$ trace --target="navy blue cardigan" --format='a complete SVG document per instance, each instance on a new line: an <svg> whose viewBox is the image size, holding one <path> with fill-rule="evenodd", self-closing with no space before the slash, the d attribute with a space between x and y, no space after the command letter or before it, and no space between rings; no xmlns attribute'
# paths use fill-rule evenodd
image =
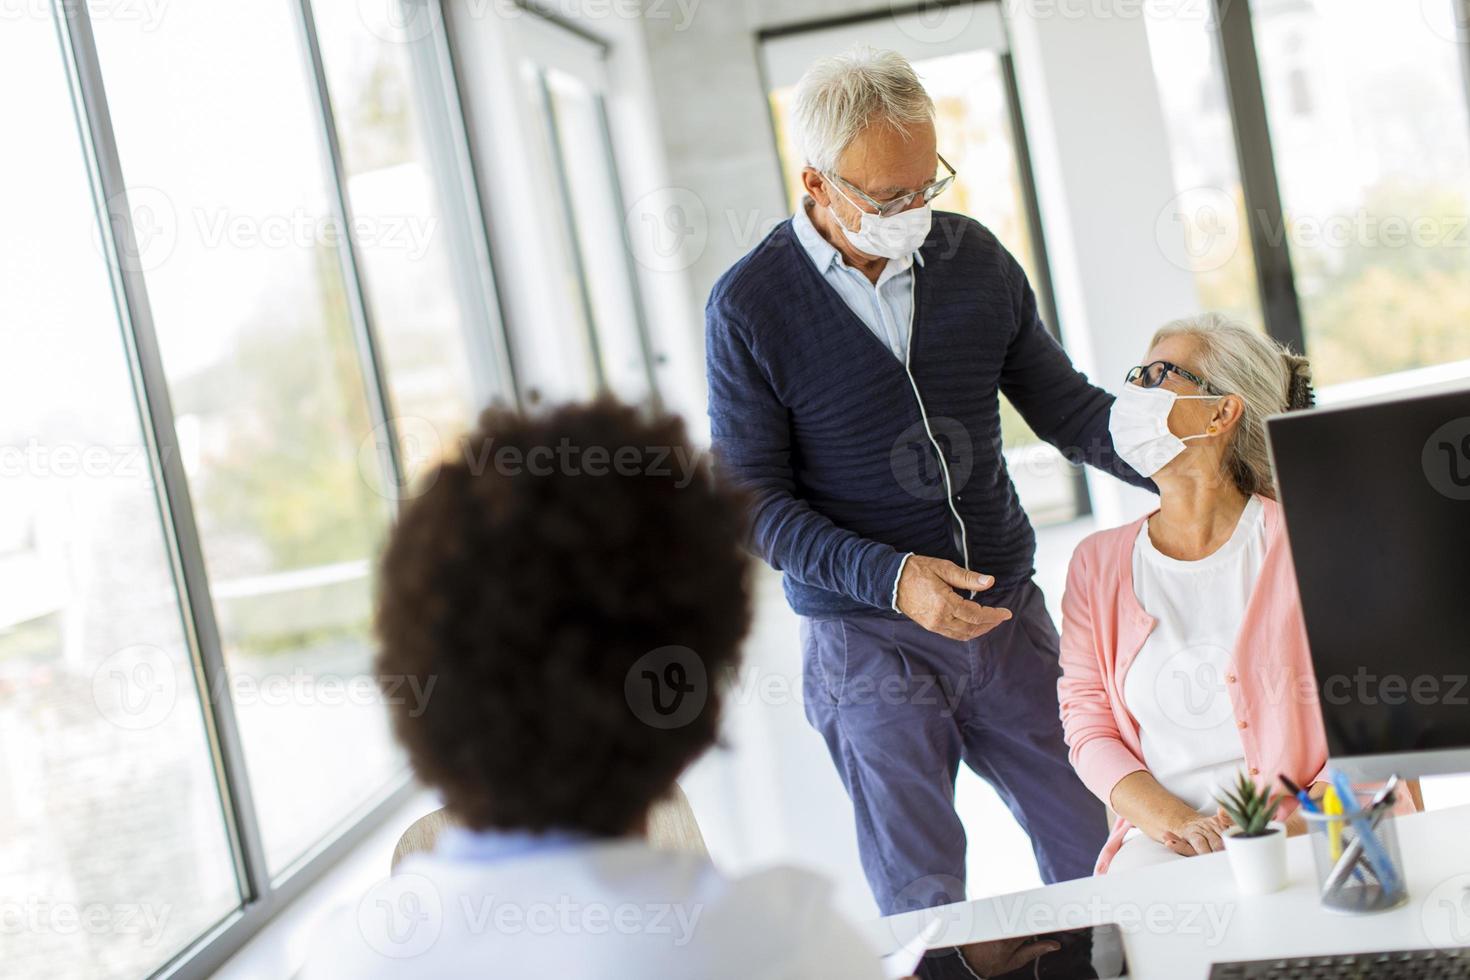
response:
<svg viewBox="0 0 1470 980"><path fill-rule="evenodd" d="M1137 485L1153 487L1115 456L1106 425L1113 396L1089 383L1044 328L1023 269L986 228L963 215L938 211L915 268L915 315L908 370L822 279L787 220L718 280L706 305L709 412L719 465L754 495L754 550L783 573L786 597L797 614L815 616L891 610L895 579L905 552L962 561L961 540L947 495L963 521L971 568L996 576L995 593L1003 593L1033 575L1035 536L1009 476L1002 451L998 393L1003 391L1034 431L1073 460L1085 460ZM920 411L920 396L952 477L947 488Z"/></svg>

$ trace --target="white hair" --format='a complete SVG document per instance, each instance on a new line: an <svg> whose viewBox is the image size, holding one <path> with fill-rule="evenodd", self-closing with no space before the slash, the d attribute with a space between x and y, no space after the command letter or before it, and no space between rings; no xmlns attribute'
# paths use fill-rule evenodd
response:
<svg viewBox="0 0 1470 980"><path fill-rule="evenodd" d="M1195 368L1212 387L1222 394L1235 394L1244 403L1244 411L1228 449L1225 464L1229 476L1243 493L1276 496L1264 421L1270 415L1312 407L1314 400L1310 382L1311 370L1307 358L1294 354L1260 332L1215 312L1166 323L1154 336L1151 347L1170 336L1190 336L1197 345Z"/></svg>
<svg viewBox="0 0 1470 980"><path fill-rule="evenodd" d="M792 115L794 140L808 165L824 173L833 173L843 152L866 127L875 123L886 123L905 136L911 126L934 118L934 104L907 60L897 53L860 45L843 54L819 60L810 67L796 85Z"/></svg>

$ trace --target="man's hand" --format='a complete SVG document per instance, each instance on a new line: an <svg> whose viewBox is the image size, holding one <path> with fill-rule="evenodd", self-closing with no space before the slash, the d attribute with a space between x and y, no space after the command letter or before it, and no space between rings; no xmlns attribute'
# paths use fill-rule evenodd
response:
<svg viewBox="0 0 1470 980"><path fill-rule="evenodd" d="M957 948L971 971L982 977L991 977L1014 972L1048 954L1061 950L1061 945L1053 940L1035 940L1027 938L968 944Z"/></svg>
<svg viewBox="0 0 1470 980"><path fill-rule="evenodd" d="M969 640L979 637L1012 617L1008 609L988 607L963 599L954 592L955 588L982 592L995 584L992 576L967 570L948 560L912 554L905 564L898 584L897 603L899 611L926 629L955 640Z"/></svg>

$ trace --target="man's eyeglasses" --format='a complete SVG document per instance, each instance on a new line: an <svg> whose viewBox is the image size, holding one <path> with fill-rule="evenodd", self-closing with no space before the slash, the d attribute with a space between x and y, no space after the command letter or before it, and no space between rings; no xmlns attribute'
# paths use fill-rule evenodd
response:
<svg viewBox="0 0 1470 980"><path fill-rule="evenodd" d="M1125 381L1131 384L1136 384L1144 388L1156 388L1162 385L1169 374L1173 373L1190 382L1209 394L1220 396L1220 392L1199 376L1169 361L1158 360L1146 365L1136 366L1129 370Z"/></svg>
<svg viewBox="0 0 1470 980"><path fill-rule="evenodd" d="M956 170L939 154L939 163L948 171L947 175L933 181L918 190L884 202L879 202L848 181L833 172L823 173L825 177L839 184L854 194L876 214L883 217L888 217L908 209L916 198L921 198L923 203L927 204L950 186L956 177Z"/></svg>

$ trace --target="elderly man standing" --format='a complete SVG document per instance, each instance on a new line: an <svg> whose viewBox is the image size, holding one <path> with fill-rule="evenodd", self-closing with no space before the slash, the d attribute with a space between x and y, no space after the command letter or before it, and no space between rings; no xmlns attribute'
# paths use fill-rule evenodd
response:
<svg viewBox="0 0 1470 980"><path fill-rule="evenodd" d="M754 546L783 576L788 602L802 618L806 716L824 738L853 804L862 865L884 914L964 899L966 837L953 805L955 780L961 760L994 786L1029 836L1047 882L1088 875L1106 838L1105 812L1070 768L1057 711L1058 637L1033 578L1035 539L1002 457L998 393L1004 392L1037 434L1067 454L1137 483L1140 478L1114 455L1107 425L1112 396L1090 384L1043 327L1027 277L992 233L970 218L929 208L955 175L937 151L933 104L908 62L896 54L862 48L815 64L798 84L793 111L806 195L796 213L720 278L706 306L712 436L723 463L754 495Z"/></svg>

